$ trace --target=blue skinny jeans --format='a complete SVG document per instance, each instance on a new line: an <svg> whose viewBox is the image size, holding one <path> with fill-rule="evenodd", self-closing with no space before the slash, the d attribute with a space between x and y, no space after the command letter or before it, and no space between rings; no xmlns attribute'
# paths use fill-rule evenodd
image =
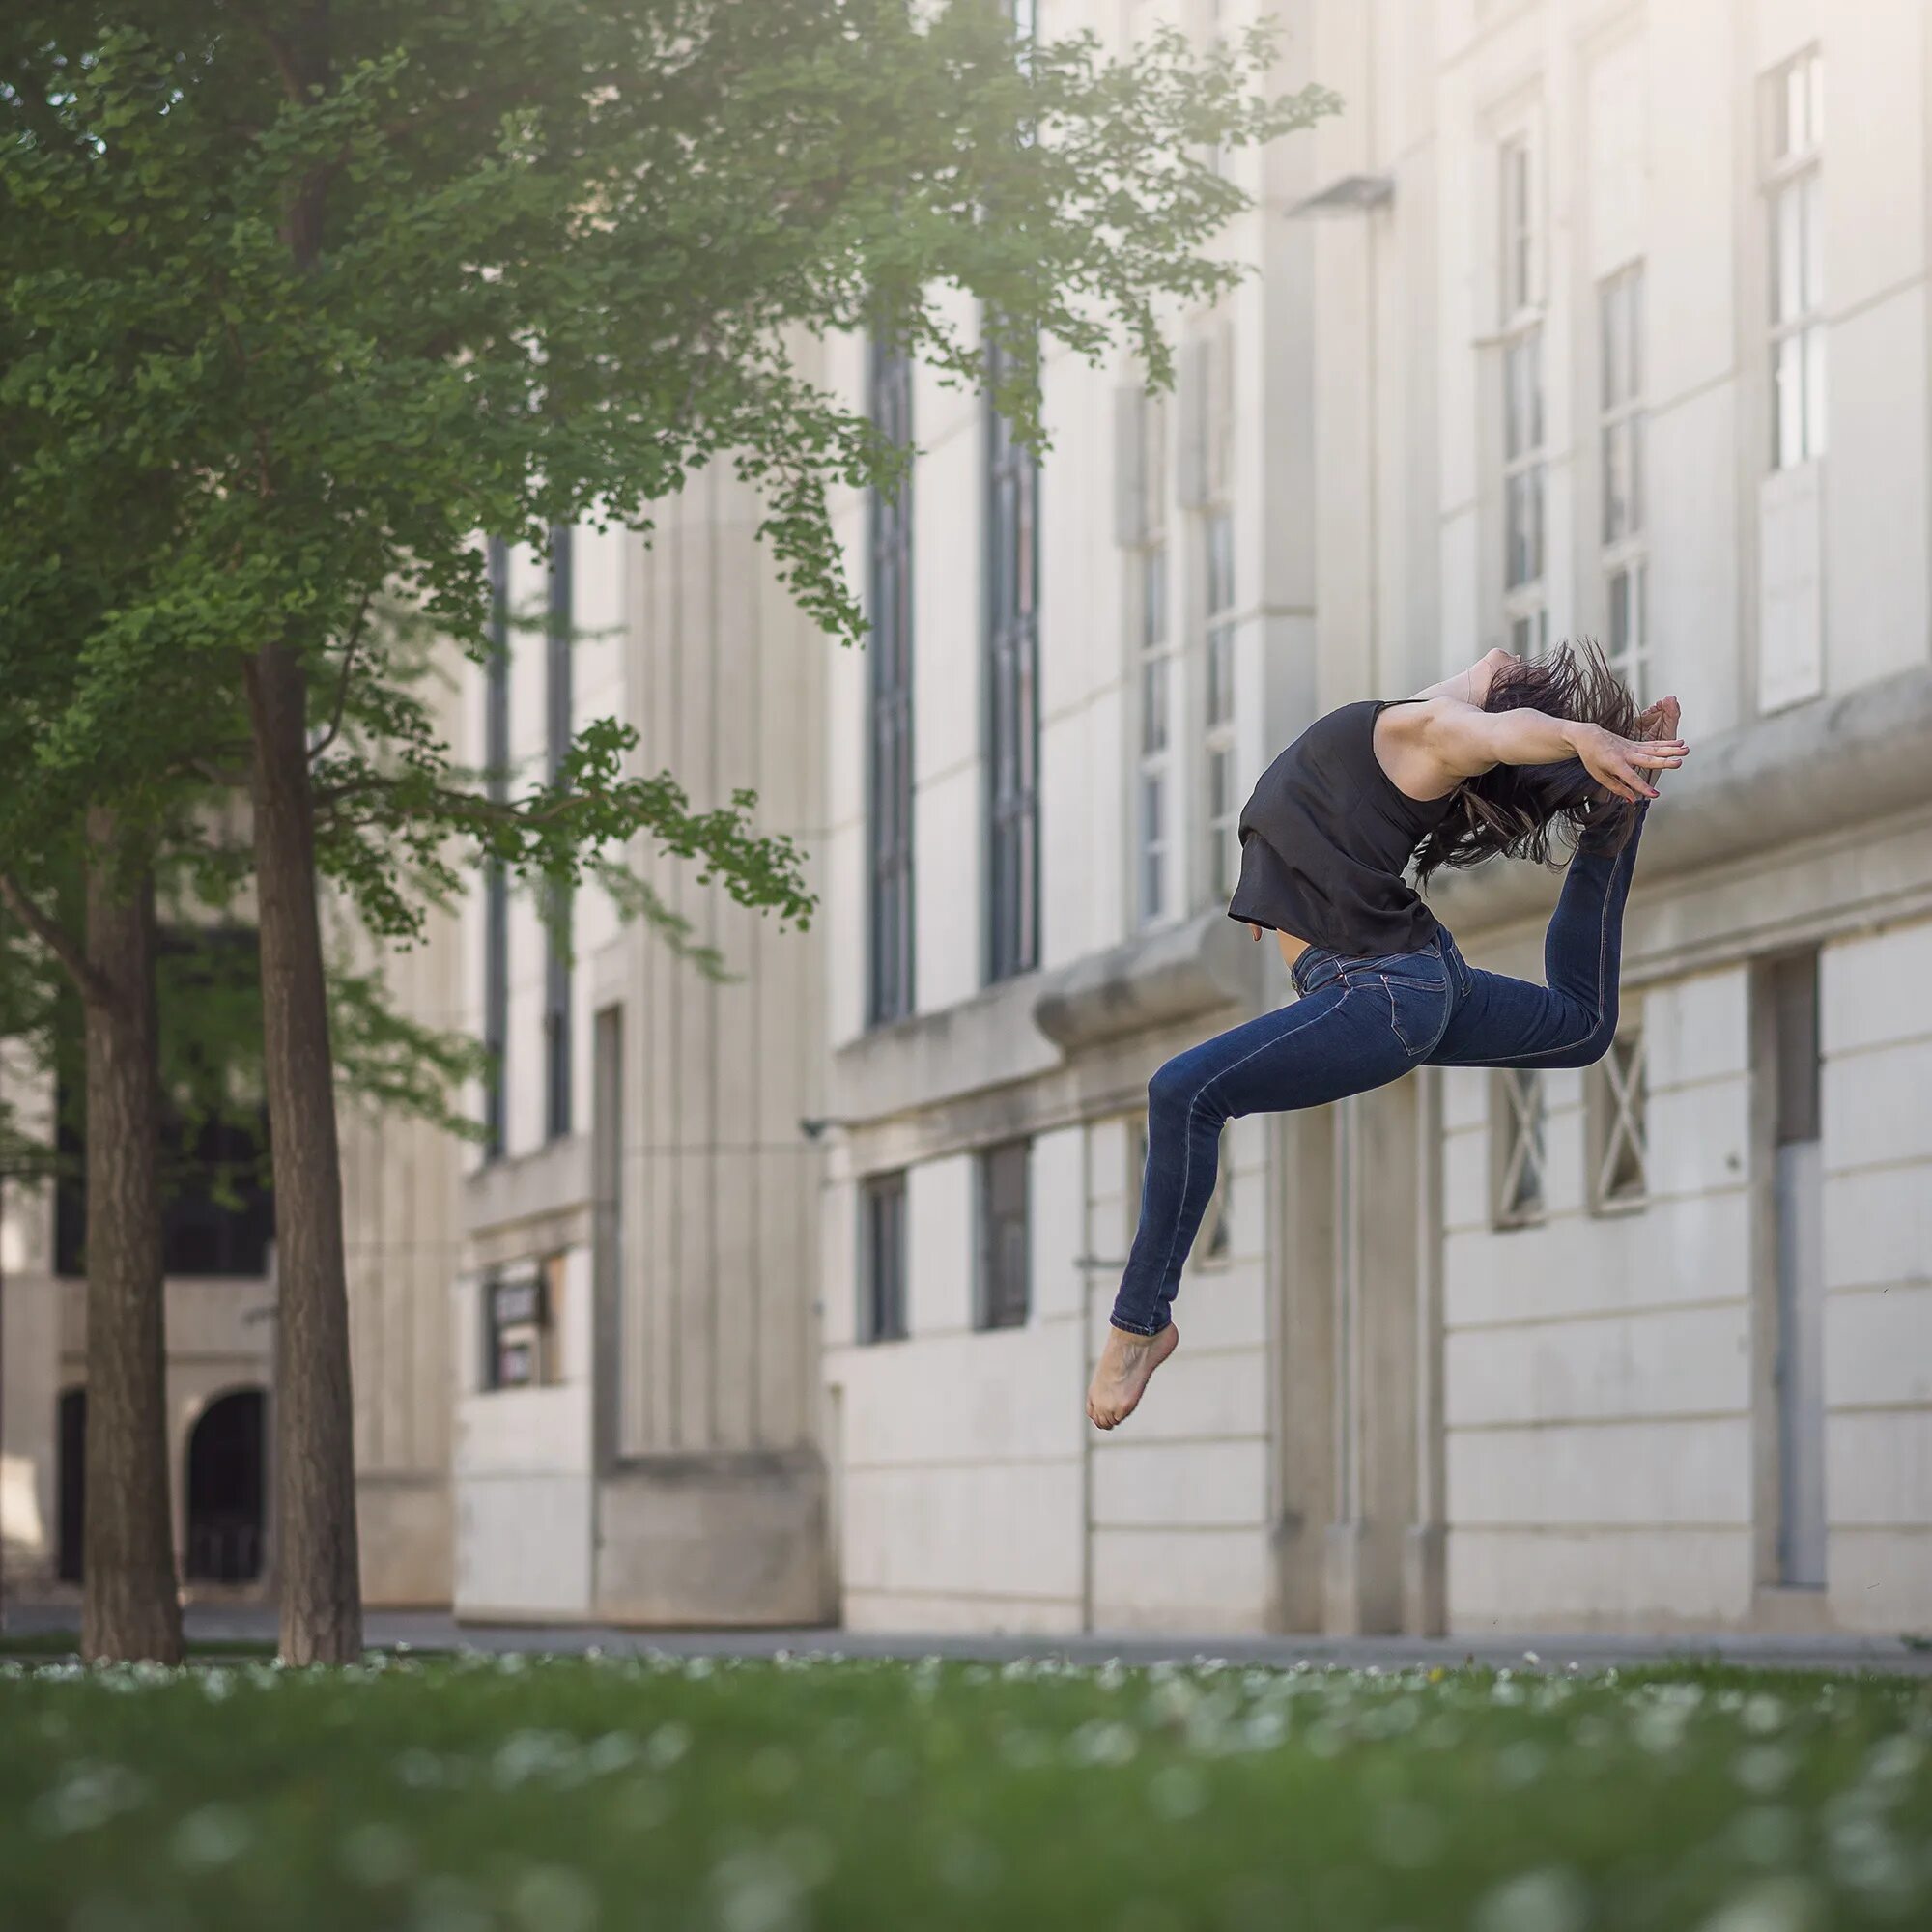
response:
<svg viewBox="0 0 1932 1932"><path fill-rule="evenodd" d="M1318 1106L1395 1081L1417 1065L1580 1068L1605 1055L1617 1028L1621 928L1644 813L1639 810L1635 833L1618 855L1579 849L1572 859L1545 941L1546 986L1470 968L1443 927L1424 950L1372 959L1311 947L1297 957L1292 974L1298 999L1167 1060L1149 1082L1148 1148L1139 1223L1110 1320L1114 1326L1141 1336L1157 1334L1168 1325L1182 1265L1214 1189L1221 1129L1228 1118Z"/></svg>

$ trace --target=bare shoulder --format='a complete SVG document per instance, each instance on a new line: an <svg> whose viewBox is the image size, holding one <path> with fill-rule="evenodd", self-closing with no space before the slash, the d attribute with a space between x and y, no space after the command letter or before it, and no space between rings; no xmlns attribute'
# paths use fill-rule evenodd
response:
<svg viewBox="0 0 1932 1932"><path fill-rule="evenodd" d="M1425 693L1414 699L1386 706L1376 717L1372 742L1377 760L1399 790L1419 802L1433 801L1450 791L1466 776L1467 751L1462 726L1465 720L1479 720L1486 715L1478 708L1448 696Z"/></svg>

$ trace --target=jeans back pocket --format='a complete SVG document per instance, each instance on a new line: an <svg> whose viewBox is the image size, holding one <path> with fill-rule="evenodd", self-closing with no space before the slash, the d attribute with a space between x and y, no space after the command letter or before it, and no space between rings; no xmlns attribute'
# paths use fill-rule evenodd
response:
<svg viewBox="0 0 1932 1932"><path fill-rule="evenodd" d="M1419 1058L1433 1050L1446 1030L1452 1008L1451 968L1438 954L1432 951L1396 956L1374 963L1367 971L1388 1001L1390 1027L1406 1051Z"/></svg>

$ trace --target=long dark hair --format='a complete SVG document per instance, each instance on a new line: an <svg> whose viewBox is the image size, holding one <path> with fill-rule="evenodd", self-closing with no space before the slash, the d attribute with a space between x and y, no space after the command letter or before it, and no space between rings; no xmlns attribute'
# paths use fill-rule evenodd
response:
<svg viewBox="0 0 1932 1932"><path fill-rule="evenodd" d="M1587 826L1594 848L1621 851L1635 818L1632 803L1608 796L1575 756L1557 761L1524 766L1499 765L1459 785L1448 813L1418 848L1415 864L1418 882L1442 866L1463 867L1502 853L1549 863L1553 832L1568 827L1573 843ZM1564 643L1544 657L1513 661L1496 670L1483 707L1490 713L1528 707L1551 716L1597 724L1622 738L1635 735L1636 702L1592 639Z"/></svg>

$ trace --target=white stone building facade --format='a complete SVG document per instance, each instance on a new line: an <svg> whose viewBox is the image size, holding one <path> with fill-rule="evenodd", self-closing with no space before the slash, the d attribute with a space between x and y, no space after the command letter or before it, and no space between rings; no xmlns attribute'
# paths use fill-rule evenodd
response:
<svg viewBox="0 0 1932 1932"><path fill-rule="evenodd" d="M527 771L590 718L623 716L702 807L754 786L759 826L799 839L823 904L810 934L782 934L649 852L643 873L732 977L715 981L585 891L559 950L527 895L478 888L408 968L411 1009L471 1028L502 1054L491 1146L468 1152L412 1126L355 1126L346 1143L366 1583L378 1601L450 1601L462 1617L1058 1630L1932 1629L1932 739L1931 26L1912 0L1281 0L1283 86L1325 82L1346 110L1229 167L1257 198L1223 244L1254 271L1213 314L1176 316L1179 391L1150 405L1133 371L1047 358L1048 456L1036 471L972 398L858 340L826 345L823 374L917 444L907 497L835 506L876 629L865 653L815 637L772 578L747 494L711 475L665 510L654 542L590 532L493 558L506 608L500 677L466 670L448 723L461 759ZM1148 1077L1175 1050L1292 997L1276 953L1225 918L1235 811L1272 754L1323 709L1415 689L1482 654L1595 635L1648 694L1676 691L1696 753L1651 818L1627 925L1622 1038L1605 1064L1526 1082L1432 1069L1336 1108L1231 1122L1218 1194L1176 1308L1184 1341L1125 1428L1093 1432L1081 1402L1137 1210ZM50 1205L9 1198L1 1495L13 1576L52 1567L57 1399L82 1372L71 1290L52 1276ZM178 1452L214 1381L270 1378L259 1278L224 1294L178 1285ZM1448 880L1433 898L1475 963L1535 976L1554 880L1519 866ZM1251 1L1043 0L1037 26L1124 44L1169 17L1202 37L1243 23Z"/></svg>
<svg viewBox="0 0 1932 1932"><path fill-rule="evenodd" d="M1043 403L1054 447L1019 502L982 402L893 370L851 344L838 374L908 422L919 455L908 505L843 504L851 554L887 636L832 667L828 726L829 1166L823 1202L826 1433L843 1617L854 1626L1037 1629L1922 1628L1932 1621L1932 828L1926 145L1932 42L1914 3L1316 0L1287 8L1283 80L1339 89L1341 116L1230 165L1258 200L1226 242L1255 272L1216 314L1179 318L1180 390L1150 422L1132 375L1049 359ZM1678 693L1697 753L1653 816L1628 921L1623 1038L1601 1066L1530 1080L1432 1070L1338 1108L1230 1123L1225 1192L1195 1248L1176 1313L1184 1341L1128 1425L1101 1437L1080 1408L1136 1209L1147 1077L1175 1049L1291 996L1277 959L1225 918L1230 817L1271 754L1322 709L1416 688L1480 654L1594 635L1648 694ZM1475 963L1535 975L1553 882L1519 867L1448 881L1435 901ZM1040 29L1143 33L1164 9L1043 7Z"/></svg>

